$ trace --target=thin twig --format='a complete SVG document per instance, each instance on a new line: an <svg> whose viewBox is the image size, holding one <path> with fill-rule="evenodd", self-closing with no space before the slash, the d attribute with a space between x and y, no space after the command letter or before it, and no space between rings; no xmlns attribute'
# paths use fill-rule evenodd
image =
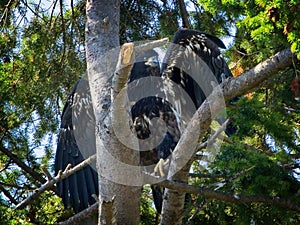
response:
<svg viewBox="0 0 300 225"><path fill-rule="evenodd" d="M231 66L230 69L231 70L236 67L239 63L240 62L246 57L251 56L260 52L261 51L256 51L252 53L244 53L236 49L233 49L238 53L242 55L242 56L238 61L234 63L235 64Z"/></svg>
<svg viewBox="0 0 300 225"><path fill-rule="evenodd" d="M221 133L226 130L226 128L228 125L230 121L230 119L227 119L215 133L211 136L210 137L208 140L201 144L199 146L198 150L204 149L205 148L210 145L219 137L220 137ZM221 138L222 139L223 135Z"/></svg>
<svg viewBox="0 0 300 225"><path fill-rule="evenodd" d="M70 163L65 170L66 171L59 171L57 175L52 179L48 181L44 184L38 189L34 191L34 193L21 202L16 206L16 209L22 209L29 204L34 200L38 198L40 194L52 187L55 184L71 175L85 167L96 161L96 154L94 154L74 167L72 169Z"/></svg>
<svg viewBox="0 0 300 225"><path fill-rule="evenodd" d="M192 221L197 215L206 203L206 199L202 200L204 201L200 201L202 202L197 206L195 211L194 211L193 215L190 216L186 224L187 225L191 224Z"/></svg>
<svg viewBox="0 0 300 225"><path fill-rule="evenodd" d="M1 33L2 32L5 26L5 24L6 22L9 9L9 8L11 5L13 1L11 0L5 5L5 9L0 20L0 25L3 21L3 28L1 29Z"/></svg>
<svg viewBox="0 0 300 225"><path fill-rule="evenodd" d="M45 165L43 163L41 166L41 169L46 176L48 180L48 181L52 179L52 177L50 173L47 169Z"/></svg>
<svg viewBox="0 0 300 225"><path fill-rule="evenodd" d="M33 14L34 15L38 18L42 20L43 22L47 23L47 22L42 16L41 17L37 11L32 9L26 1L22 0L23 3Z"/></svg>

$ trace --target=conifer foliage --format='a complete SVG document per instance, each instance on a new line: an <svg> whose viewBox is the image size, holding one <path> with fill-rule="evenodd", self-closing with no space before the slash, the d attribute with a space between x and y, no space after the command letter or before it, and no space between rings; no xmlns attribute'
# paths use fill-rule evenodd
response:
<svg viewBox="0 0 300 225"><path fill-rule="evenodd" d="M228 104L227 115L236 131L234 135L224 138L219 152L211 164L203 164L207 135L199 141L199 151L192 164L188 179L188 185L179 189L187 192L184 207L183 224L300 224L300 111L299 92L300 24L299 3L294 0L280 0L274 1L258 0L254 1L212 0L189 1L121 0L120 16L120 44L127 42L171 37L178 28L184 26L220 37L228 48L222 52L235 78L241 76L259 63L285 49L290 49L294 54L293 62L282 70L276 72L268 79L244 95L239 96L239 100ZM22 209L14 208L48 180L45 170L54 175L53 161L61 113L66 99L75 82L86 72L85 40L85 1L42 1L22 1L0 0L0 206L1 224L56 224L72 216L74 212L64 208L53 187L44 192ZM151 204L151 189L146 185L143 189L141 204L141 224L156 224L159 218Z"/></svg>

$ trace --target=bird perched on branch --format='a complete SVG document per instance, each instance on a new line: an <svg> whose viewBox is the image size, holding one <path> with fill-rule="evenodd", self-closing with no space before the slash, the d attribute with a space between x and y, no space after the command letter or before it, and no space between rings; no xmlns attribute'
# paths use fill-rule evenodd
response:
<svg viewBox="0 0 300 225"><path fill-rule="evenodd" d="M144 53L137 57L128 80L128 86L133 85L133 89L128 91L128 98L135 103L131 108L132 130L138 138L140 147L145 151L140 151L140 166L154 165L161 160L166 160L170 156L175 147L186 124L196 110L204 101L216 85L232 75L225 61L221 55L219 48L225 48L223 42L217 37L194 30L183 29L176 32L167 51L161 69L159 65L158 54L153 50ZM85 158L96 152L95 141L95 122L89 91L88 82L81 79L71 92L63 111L55 161L55 174L60 170L64 170L69 163L75 166ZM71 205L76 213L94 203L93 194L98 195L97 172L90 166L57 183L58 193L62 198L65 206ZM156 87L159 93L149 96L145 96L147 85L144 78L160 79ZM156 209L160 214L162 207L162 190L156 186L152 186L152 190ZM136 100L132 100L137 90L141 91L141 95L146 97ZM205 76L209 72L213 77ZM151 139L150 143L143 141ZM150 139L151 135L155 137ZM83 156L82 149L85 153Z"/></svg>
<svg viewBox="0 0 300 225"><path fill-rule="evenodd" d="M61 126L59 134L55 160L55 176L60 170L64 171L68 164L75 166L90 156L96 153L95 132L96 127L89 86L88 81L84 79L80 79L75 85L68 98L63 110L61 120ZM95 165L86 167L67 178L57 183L58 192L66 208L71 205L76 214L96 202L92 195L98 196L98 177ZM150 120L164 110L166 115L170 110L170 106L166 104L162 104L162 99L151 96L143 99L135 104L131 109L132 119L134 122L134 129L139 139L146 139L149 135L146 130L150 127L145 128L140 122L144 120L140 118L149 118ZM131 72L128 83L130 83L144 77L160 77L160 71L158 53L153 50L145 52L138 56ZM141 153L141 165L156 164L158 156L154 158L152 153L147 160L147 154Z"/></svg>

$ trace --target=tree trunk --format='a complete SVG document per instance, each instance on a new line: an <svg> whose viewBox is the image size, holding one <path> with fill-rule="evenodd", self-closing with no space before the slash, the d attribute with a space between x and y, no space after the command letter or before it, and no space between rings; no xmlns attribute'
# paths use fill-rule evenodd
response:
<svg viewBox="0 0 300 225"><path fill-rule="evenodd" d="M118 140L113 129L112 106L112 98L111 93L112 79L117 63L119 52L119 22L120 4L119 0L88 0L86 7L87 18L86 29L86 52L88 76L95 116L97 124L96 144L97 148L97 168L99 176L99 224L128 224L132 225L139 224L139 205L141 192L140 188L130 175L130 170L125 165L136 166L139 161L138 151L130 150ZM130 186L134 184L137 186Z"/></svg>

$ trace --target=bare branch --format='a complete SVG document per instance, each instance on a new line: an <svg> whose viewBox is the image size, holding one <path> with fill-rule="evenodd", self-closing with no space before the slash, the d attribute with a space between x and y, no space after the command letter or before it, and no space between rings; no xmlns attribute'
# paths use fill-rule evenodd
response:
<svg viewBox="0 0 300 225"><path fill-rule="evenodd" d="M285 49L259 64L250 70L246 72L237 78L229 80L222 85L224 90L223 91L224 96L227 101L231 99L236 96L251 92L259 88L261 83L277 73L281 70L291 65L293 60L293 54L290 49Z"/></svg>
<svg viewBox="0 0 300 225"><path fill-rule="evenodd" d="M71 217L67 220L59 223L59 225L75 225L80 223L80 222L94 214L98 211L99 203L97 202L91 206L80 212Z"/></svg>
<svg viewBox="0 0 300 225"><path fill-rule="evenodd" d="M96 154L91 156L74 167L72 168L70 168L70 163L67 167L64 172L59 171L58 175L52 179L43 184L40 188L34 191L34 193L27 198L21 202L16 206L16 209L22 209L33 201L38 198L40 194L49 189L55 184L71 175L76 172L87 166L96 161Z"/></svg>
<svg viewBox="0 0 300 225"><path fill-rule="evenodd" d="M219 136L220 138L221 133L226 130L226 128L228 125L230 121L228 118L221 126L213 135L208 138L210 139L205 142L199 145L198 151L199 150L206 148L209 145L213 143ZM222 135L221 139L225 138Z"/></svg>
<svg viewBox="0 0 300 225"><path fill-rule="evenodd" d="M139 54L145 51L153 49L157 47L163 46L164 45L168 43L169 39L168 38L164 38L159 40L154 41L144 44L140 45L135 47L135 51L138 55Z"/></svg>
<svg viewBox="0 0 300 225"><path fill-rule="evenodd" d="M219 192L214 191L207 188L198 187L193 185L190 185L173 181L166 180L158 184L164 187L184 193L189 193L206 197L206 198L215 199L226 202L231 203L252 203L252 202L272 204L281 207L291 210L295 211L300 212L300 206L297 205L286 199L282 199L278 197L276 198L270 198L272 197L254 195L252 196L242 195L230 194Z"/></svg>
<svg viewBox="0 0 300 225"><path fill-rule="evenodd" d="M52 177L50 173L47 169L45 165L43 163L41 166L41 169L46 176L48 180L48 181L52 179Z"/></svg>

